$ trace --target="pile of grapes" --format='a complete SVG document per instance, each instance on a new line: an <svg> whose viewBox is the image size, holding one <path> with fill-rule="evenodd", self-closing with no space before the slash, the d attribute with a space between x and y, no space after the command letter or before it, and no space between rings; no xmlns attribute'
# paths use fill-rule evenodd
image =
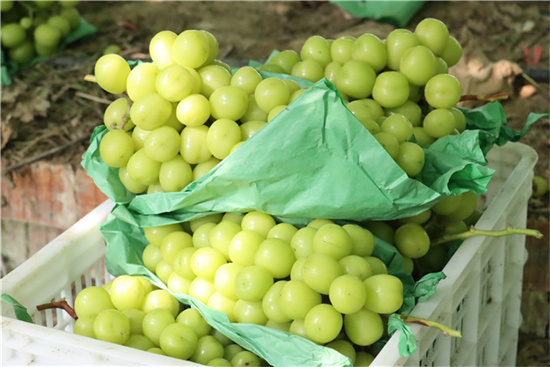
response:
<svg viewBox="0 0 550 367"><path fill-rule="evenodd" d="M236 344L210 326L196 309L182 307L178 300L167 291L155 287L145 277L122 275L101 287L95 286L88 287L79 292L75 300L74 309L77 317L73 333L142 350L211 366L229 367L259 366L265 364L260 358Z"/></svg>
<svg viewBox="0 0 550 367"><path fill-rule="evenodd" d="M2 24L0 37L2 49L5 59L21 65L28 63L36 56L51 56L58 50L60 43L67 35L78 27L80 23L80 14L75 7L80 1L17 1L1 0L0 5Z"/></svg>

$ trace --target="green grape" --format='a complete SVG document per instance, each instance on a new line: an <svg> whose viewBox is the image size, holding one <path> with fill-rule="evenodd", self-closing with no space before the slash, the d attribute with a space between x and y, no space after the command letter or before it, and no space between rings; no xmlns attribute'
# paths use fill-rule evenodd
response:
<svg viewBox="0 0 550 367"><path fill-rule="evenodd" d="M374 247L374 237L370 231L357 225L351 224L347 224L341 227L350 235L352 242L352 248L351 253L355 255L364 256L369 256L372 254Z"/></svg>
<svg viewBox="0 0 550 367"><path fill-rule="evenodd" d="M163 289L156 289L147 293L144 299L143 304L141 308L144 312L148 313L156 309L165 309L171 312L174 317L179 313L180 304L178 300L167 291Z"/></svg>
<svg viewBox="0 0 550 367"><path fill-rule="evenodd" d="M85 316L79 316L75 322L73 332L75 334L84 336L96 339L93 327L96 315L87 315Z"/></svg>
<svg viewBox="0 0 550 367"><path fill-rule="evenodd" d="M191 357L196 348L198 339L196 334L191 327L181 323L172 323L164 328L160 335L158 344L162 350L168 356L181 359L187 359Z"/></svg>
<svg viewBox="0 0 550 367"><path fill-rule="evenodd" d="M397 71L399 68L400 62L403 55L407 50L411 48L419 45L419 42L415 35L410 31L405 29L396 29L391 32L387 36L385 41L385 45L387 54L387 65L389 69Z"/></svg>
<svg viewBox="0 0 550 367"><path fill-rule="evenodd" d="M296 63L293 67L291 71L291 75L303 79L308 80L315 83L320 80L324 77L324 69L321 63L313 59L308 59Z"/></svg>
<svg viewBox="0 0 550 367"><path fill-rule="evenodd" d="M307 90L307 88L303 89L301 89L294 92L290 95L289 104L291 103Z"/></svg>
<svg viewBox="0 0 550 367"><path fill-rule="evenodd" d="M141 281L135 277L124 275L116 277L112 284L110 294L113 305L119 310L140 309L147 293Z"/></svg>
<svg viewBox="0 0 550 367"><path fill-rule="evenodd" d="M197 164L208 160L212 158L212 154L208 148L207 142L207 138L209 127L204 125L198 126L187 126L180 132L181 140L180 153L184 160L190 164Z"/></svg>
<svg viewBox="0 0 550 367"><path fill-rule="evenodd" d="M283 240L275 238L271 238L263 241L258 248L254 256L254 261L255 265L261 266L269 271L275 279L280 279L288 277L290 274L291 269L296 259L293 251L289 243Z"/></svg>
<svg viewBox="0 0 550 367"><path fill-rule="evenodd" d="M215 213L217 214L212 214L208 215L189 221L191 232L195 232L202 224L207 223L213 223L217 224L221 221L223 217L223 213Z"/></svg>
<svg viewBox="0 0 550 367"><path fill-rule="evenodd" d="M109 54L100 57L97 61L94 68L94 74L99 86L106 91L113 94L117 94L125 92L127 79L130 72L130 67L126 60L117 54ZM38 30L38 27L35 31L35 34ZM57 33L58 31L54 28Z"/></svg>
<svg viewBox="0 0 550 367"><path fill-rule="evenodd" d="M64 17L69 21L71 27L71 31L74 30L80 25L81 19L79 11L76 8L72 7L68 7L61 9L61 10L59 14Z"/></svg>
<svg viewBox="0 0 550 367"><path fill-rule="evenodd" d="M436 58L430 49L424 46L419 45L408 49L402 56L399 66L399 70L408 80L411 85L422 86L426 84L430 78L432 78L437 73L436 64Z"/></svg>
<svg viewBox="0 0 550 367"><path fill-rule="evenodd" d="M201 30L201 31L206 37L208 41L208 57L206 61L205 60L205 64L208 64L213 63L218 55L219 51L219 46L216 38L209 32L205 30Z"/></svg>
<svg viewBox="0 0 550 367"><path fill-rule="evenodd" d="M227 263L226 257L219 251L214 248L208 247L203 247L196 250L191 257L190 262L191 269L198 277L202 277L209 280L214 280L215 274L219 267Z"/></svg>
<svg viewBox="0 0 550 367"><path fill-rule="evenodd" d="M161 256L160 248L157 246L151 244L146 246L143 252L142 257L145 267L149 270L153 272L154 272L158 264L162 259L162 254Z"/></svg>
<svg viewBox="0 0 550 367"><path fill-rule="evenodd" d="M181 323L191 327L199 338L209 334L212 330L212 328L206 321L198 310L194 308L187 308L179 313L175 320L177 323Z"/></svg>
<svg viewBox="0 0 550 367"><path fill-rule="evenodd" d="M356 352L354 347L353 344L348 341L348 340L341 339L339 340L335 340L325 345L327 347L335 350L343 355L347 357L351 360L352 365L356 366L355 363L356 356Z"/></svg>
<svg viewBox="0 0 550 367"><path fill-rule="evenodd" d="M171 57L177 64L194 68L199 68L205 64L210 55L210 44L208 36L205 33L198 30L185 30L178 35L173 41L171 49Z"/></svg>
<svg viewBox="0 0 550 367"><path fill-rule="evenodd" d="M122 130L109 130L102 138L99 145L99 152L102 159L106 164L112 167L118 168L126 166L134 154L134 142L131 136L126 132Z"/></svg>
<svg viewBox="0 0 550 367"><path fill-rule="evenodd" d="M401 73L397 71L387 71L381 73L376 77L372 92L373 99L385 108L391 108L399 106L406 102L409 97L409 84L407 78Z"/></svg>
<svg viewBox="0 0 550 367"><path fill-rule="evenodd" d="M347 36L341 37L332 42L330 52L331 50L331 57L333 61L342 64L348 61L352 58L352 52L355 41L355 38Z"/></svg>
<svg viewBox="0 0 550 367"><path fill-rule="evenodd" d="M267 72L284 74L286 72L281 67L275 64L270 63L266 63L266 64L256 67L256 70L261 71Z"/></svg>
<svg viewBox="0 0 550 367"><path fill-rule="evenodd" d="M384 330L384 325L382 319L379 314L372 311L366 308L363 308L356 313L344 315L344 319L343 324L346 335L351 342L359 346L368 346L373 344L383 336Z"/></svg>
<svg viewBox="0 0 550 367"><path fill-rule="evenodd" d="M228 119L236 121L242 117L247 110L248 104L248 95L246 91L240 87L230 86L223 86L213 91L209 98L211 114L215 119Z"/></svg>
<svg viewBox="0 0 550 367"><path fill-rule="evenodd" d="M373 135L378 142L386 151L394 160L396 158L399 152L399 142L396 137L392 134L382 131Z"/></svg>
<svg viewBox="0 0 550 367"><path fill-rule="evenodd" d="M192 281L189 288L189 295L202 302L207 305L209 299L216 291L213 282L209 280L199 277L195 277Z"/></svg>
<svg viewBox="0 0 550 367"><path fill-rule="evenodd" d="M281 112L285 110L287 106L288 105L281 105L273 108L269 113L267 119L268 123L270 121Z"/></svg>
<svg viewBox="0 0 550 367"><path fill-rule="evenodd" d="M460 198L461 198L455 210L450 213L446 215L449 220L454 221L462 221L466 219L472 215L476 208L478 195L472 192L466 192L462 194L461 193Z"/></svg>
<svg viewBox="0 0 550 367"><path fill-rule="evenodd" d="M183 277L176 273L177 272L172 271L169 275L166 282L168 289L174 293L188 294L190 285L191 284L191 280Z"/></svg>
<svg viewBox="0 0 550 367"><path fill-rule="evenodd" d="M128 339L124 345L131 348L147 351L147 350L152 348L156 346L155 345L150 339L143 335L137 334L130 334L129 338Z"/></svg>
<svg viewBox="0 0 550 367"><path fill-rule="evenodd" d="M448 259L448 250L446 246L440 246L432 246L427 253L423 256L417 259L417 263L420 269L425 272L437 272L442 270L446 264Z"/></svg>
<svg viewBox="0 0 550 367"><path fill-rule="evenodd" d="M221 220L225 220L232 221L240 225L242 221L244 214L235 212L227 212L225 213L224 213Z"/></svg>
<svg viewBox="0 0 550 367"><path fill-rule="evenodd" d="M321 294L307 286L306 283L301 280L290 280L284 284L281 290L277 301L280 310L287 316L292 319L304 319L309 311L316 305L321 304L322 300Z"/></svg>
<svg viewBox="0 0 550 367"><path fill-rule="evenodd" d="M288 331L292 334L297 335L306 339L309 339L305 330L305 323L304 319L297 319L292 321L289 327Z"/></svg>
<svg viewBox="0 0 550 367"><path fill-rule="evenodd" d="M248 99L248 103L247 110L243 116L240 119L241 122L244 123L251 121L261 121L266 122L267 120L268 112L264 112L257 104L255 95L251 94Z"/></svg>
<svg viewBox="0 0 550 367"><path fill-rule="evenodd" d="M139 309L125 309L127 310L122 310L122 313L127 317L130 322L130 334L143 334L142 323L143 325L143 319L145 315L145 312L144 312Z"/></svg>
<svg viewBox="0 0 550 367"><path fill-rule="evenodd" d="M330 283L339 276L344 274L344 269L337 259L329 255L317 253L314 253L308 256L301 269L302 279L308 286L319 293L327 295L329 292Z"/></svg>
<svg viewBox="0 0 550 367"><path fill-rule="evenodd" d="M159 182L163 192L178 192L182 190L194 180L193 176L193 172L190 165L178 154L171 159L161 164L159 172Z"/></svg>
<svg viewBox="0 0 550 367"><path fill-rule="evenodd" d="M426 210L416 215L410 217L402 218L400 220L401 222L406 223L410 223L423 224L427 222L431 217L432 212L431 209L426 209Z"/></svg>
<svg viewBox="0 0 550 367"><path fill-rule="evenodd" d="M292 323L291 321L287 322L277 322L273 320L269 319L265 326L280 330L288 332Z"/></svg>
<svg viewBox="0 0 550 367"><path fill-rule="evenodd" d="M207 363L206 362L206 366L213 367L232 367L232 365L230 361L224 358L217 358L213 359Z"/></svg>
<svg viewBox="0 0 550 367"><path fill-rule="evenodd" d="M222 312L226 314L230 322L236 322L236 320L234 312L236 301L235 299L231 299L223 295L219 292L215 291L208 299L207 304L211 309Z"/></svg>
<svg viewBox="0 0 550 367"><path fill-rule="evenodd" d="M301 60L300 56L295 51L291 50L285 50L276 54L269 60L269 64L277 65L283 70L285 74L290 74L293 66Z"/></svg>
<svg viewBox="0 0 550 367"><path fill-rule="evenodd" d="M274 283L273 275L267 270L257 265L245 266L235 277L235 292L238 298L248 301L261 301L263 297Z"/></svg>
<svg viewBox="0 0 550 367"><path fill-rule="evenodd" d="M208 149L215 158L222 160L229 155L232 147L240 141L241 137L241 130L235 121L227 118L222 118L213 122L208 131L206 141Z"/></svg>
<svg viewBox="0 0 550 367"><path fill-rule="evenodd" d="M232 262L246 266L254 265L254 258L261 244L265 239L265 237L255 232L248 230L242 230L234 235L230 241L228 249L228 253L229 257Z"/></svg>
<svg viewBox="0 0 550 367"><path fill-rule="evenodd" d="M301 270L306 260L306 257L301 257L296 260L292 267L290 275L290 279L293 280L302 280Z"/></svg>
<svg viewBox="0 0 550 367"><path fill-rule="evenodd" d="M343 323L343 319L342 314L335 309L332 305L326 304L318 304L311 309L307 314L304 320L305 331L309 339L320 344L324 344L333 341L341 331Z"/></svg>
<svg viewBox="0 0 550 367"><path fill-rule="evenodd" d="M273 77L269 77L259 82L254 93L256 102L259 108L266 113L268 113L276 106L287 104L289 100L290 93L284 82L279 79Z"/></svg>
<svg viewBox="0 0 550 367"><path fill-rule="evenodd" d="M47 23L48 24L56 28L60 31L60 35L61 39L65 37L69 34L71 29L70 22L65 17L58 15L53 15L48 18Z"/></svg>
<svg viewBox="0 0 550 367"><path fill-rule="evenodd" d="M160 246L161 243L164 237L168 234L175 231L181 231L182 229L181 225L177 223L173 223L175 224L170 224L161 226L153 227L145 227L143 228L146 239L152 244L155 245Z"/></svg>
<svg viewBox="0 0 550 367"><path fill-rule="evenodd" d="M237 296L235 292L235 279L237 275L245 266L237 263L227 263L222 265L216 270L214 278L214 286L217 292L230 299L236 300Z"/></svg>
<svg viewBox="0 0 550 367"><path fill-rule="evenodd" d="M14 2L15 1L7 0L3 0L1 1L0 2L0 12L4 13L8 12L13 8Z"/></svg>
<svg viewBox="0 0 550 367"><path fill-rule="evenodd" d="M300 85L295 81L291 79L282 79L283 83L285 83L285 84L289 90L290 95L291 94L301 89Z"/></svg>
<svg viewBox="0 0 550 367"><path fill-rule="evenodd" d="M262 308L265 314L270 321L281 323L286 323L292 320L286 314L282 310L279 305L279 300L281 296L282 287L288 282L284 280L279 280L273 284L265 294L262 300Z"/></svg>
<svg viewBox="0 0 550 367"><path fill-rule="evenodd" d="M462 133L466 128L466 120L464 115L461 110L453 106L450 110L454 117L454 128L458 133Z"/></svg>
<svg viewBox="0 0 550 367"><path fill-rule="evenodd" d="M162 282L166 284L167 283L170 276L173 272L173 268L170 262L167 261L163 259L161 259L157 264L157 265L154 272Z"/></svg>
<svg viewBox="0 0 550 367"><path fill-rule="evenodd" d="M322 226L326 224L334 224L334 222L332 220L324 218L318 218L314 219L308 223L307 227L311 228L318 229Z"/></svg>
<svg viewBox="0 0 550 367"><path fill-rule="evenodd" d="M445 49L449 38L449 33L445 24L437 19L431 18L426 18L419 22L415 29L414 33L420 42L431 50L434 54L439 56Z"/></svg>
<svg viewBox="0 0 550 367"><path fill-rule="evenodd" d="M448 66L444 60L440 57L436 57L436 74L447 74L449 69Z"/></svg>
<svg viewBox="0 0 550 367"><path fill-rule="evenodd" d="M104 288L96 286L91 286L85 288L80 291L75 299L74 306L75 311L78 317L95 316L104 310L109 309L114 309L115 307L112 302L109 293Z"/></svg>
<svg viewBox="0 0 550 367"><path fill-rule="evenodd" d="M396 312L403 305L403 285L400 279L395 276L387 274L377 274L368 278L363 281L366 292L366 297L365 308L380 314L390 314Z"/></svg>
<svg viewBox="0 0 550 367"><path fill-rule="evenodd" d="M176 253L175 257L172 262L173 270L175 273L187 279L191 280L195 278L196 276L191 269L190 265L190 261L192 254L198 249L195 247L189 247L181 250Z"/></svg>
<svg viewBox="0 0 550 367"><path fill-rule="evenodd" d="M151 40L149 44L149 53L153 62L157 65L159 69L163 69L167 67L175 64L175 62L172 58L171 53L171 49L174 42L177 37L176 33L166 30L156 33L155 35Z"/></svg>
<svg viewBox="0 0 550 367"><path fill-rule="evenodd" d="M429 250L430 244L430 238L422 226L415 223L406 223L396 229L394 241L397 248L403 255L412 259L421 257Z"/></svg>
<svg viewBox="0 0 550 367"><path fill-rule="evenodd" d="M335 82L336 76L339 70L341 69L342 65L341 63L336 62L332 61L334 62L329 63L324 70L324 78L325 78L329 81L334 84Z"/></svg>
<svg viewBox="0 0 550 367"><path fill-rule="evenodd" d="M102 311L95 317L93 329L94 329L94 334L97 339L117 344L125 344L130 335L130 322L126 316L120 311L113 309L106 309Z"/></svg>
<svg viewBox="0 0 550 367"><path fill-rule="evenodd" d="M357 277L362 280L363 280L374 274L373 273L372 268L366 258L362 256L356 255L349 255L339 260L339 262L343 267L345 273Z"/></svg>
<svg viewBox="0 0 550 367"><path fill-rule="evenodd" d="M357 276L349 274L345 274L334 279L330 285L329 292L329 299L334 308L339 312L343 314L351 314L358 311L365 306L366 298L367 295L365 287L362 280Z"/></svg>
<svg viewBox="0 0 550 367"><path fill-rule="evenodd" d="M231 74L228 70L223 67L219 65L212 64L202 67L197 70L201 80L201 88L200 93L206 97L209 98L213 91L223 86L229 86L231 81Z"/></svg>
<svg viewBox="0 0 550 367"><path fill-rule="evenodd" d="M24 41L23 43L8 50L9 59L14 62L21 65L31 62L35 55L34 45L33 45L32 41Z"/></svg>
<svg viewBox="0 0 550 367"><path fill-rule="evenodd" d="M423 147L432 144L435 140L435 138L434 138L427 134L427 133L423 127L419 126L415 126L414 128L413 126L413 135L415 140L417 144Z"/></svg>
<svg viewBox="0 0 550 367"><path fill-rule="evenodd" d="M244 350L236 354L230 361L233 367L261 367L261 362L260 358L253 353L249 351Z"/></svg>
<svg viewBox="0 0 550 367"><path fill-rule="evenodd" d="M409 177L413 177L417 175L422 169L424 165L425 159L425 155L423 150L418 144L411 142L402 142L399 147L399 151L397 156L395 159L396 163L402 168Z"/></svg>
<svg viewBox="0 0 550 367"><path fill-rule="evenodd" d="M158 347L155 347L148 349L147 352L153 353L155 354L162 355L166 356L166 353L162 351L163 350Z"/></svg>
<svg viewBox="0 0 550 367"><path fill-rule="evenodd" d="M440 74L431 78L427 83L424 90L426 100L432 107L442 109L449 109L454 106L460 101L462 93L460 83L457 78L449 74Z"/></svg>
<svg viewBox="0 0 550 367"><path fill-rule="evenodd" d="M356 39L352 49L352 59L365 62L367 64L377 73L383 69L386 65L387 57L386 49L384 43L375 35L366 33L360 36Z"/></svg>
<svg viewBox="0 0 550 367"><path fill-rule="evenodd" d="M149 130L150 131L162 126L167 122L172 113L172 104L157 93L148 93L135 100L130 109L130 115L131 119L135 125L145 130Z"/></svg>
<svg viewBox="0 0 550 367"><path fill-rule="evenodd" d="M545 178L541 176L536 175L533 177L532 188L532 196L535 197L540 197L544 195L548 192L548 182Z"/></svg>
<svg viewBox="0 0 550 367"><path fill-rule="evenodd" d="M232 221L221 221L210 231L209 236L209 242L211 246L221 252L229 260L229 247L232 240L234 236L242 230L240 225Z"/></svg>
<svg viewBox="0 0 550 367"><path fill-rule="evenodd" d="M268 319L263 310L261 301L252 302L241 300L237 300L235 304L234 313L236 322L243 323L248 323L260 325L264 325L267 323Z"/></svg>
<svg viewBox="0 0 550 367"><path fill-rule="evenodd" d="M192 181L196 181L209 172L221 162L222 161L218 159L213 157L208 160L204 162L202 162L196 165L195 166L192 171Z"/></svg>
<svg viewBox="0 0 550 367"><path fill-rule="evenodd" d="M266 125L266 121L251 120L246 122L245 122L240 125L241 135L241 140L244 141L248 139L253 135L261 128Z"/></svg>
<svg viewBox="0 0 550 367"><path fill-rule="evenodd" d="M220 342L214 337L210 335L204 335L198 339L194 351L190 358L191 361L201 364L206 364L212 360L218 358L222 358L224 355L224 348Z"/></svg>
<svg viewBox="0 0 550 367"><path fill-rule="evenodd" d="M158 181L161 163L154 160L149 157L146 153L144 147L133 154L128 161L126 167L128 173L132 179L144 185L150 185ZM118 131L114 130L110 132Z"/></svg>
<svg viewBox="0 0 550 367"><path fill-rule="evenodd" d="M206 247L210 247L209 238L209 233L212 228L216 226L216 223L210 222L206 222L197 227L192 236L193 246L197 248Z"/></svg>
<svg viewBox="0 0 550 367"><path fill-rule="evenodd" d="M300 54L302 60L314 60L320 64L323 69L332 61L331 54L331 45L323 36L315 35L308 38L301 47Z"/></svg>
<svg viewBox="0 0 550 367"><path fill-rule="evenodd" d="M270 230L267 234L266 238L277 238L285 241L290 243L293 237L298 230L294 225L287 223L279 223L270 229Z"/></svg>
<svg viewBox="0 0 550 367"><path fill-rule="evenodd" d="M147 190L146 194L152 194L160 192L164 192L164 191L160 185L159 181L154 182L156 183L149 184Z"/></svg>
<svg viewBox="0 0 550 367"><path fill-rule="evenodd" d="M392 114L384 119L384 120L380 126L382 132L388 133L392 135L396 138L399 143L402 143L409 140L412 135L413 131L413 126L411 122L403 115L399 114Z"/></svg>
<svg viewBox="0 0 550 367"><path fill-rule="evenodd" d="M361 99L370 96L376 79L376 74L373 68L366 63L358 60L350 60L341 65L342 67L335 76L335 85L339 91L355 99Z"/></svg>
<svg viewBox="0 0 550 367"><path fill-rule="evenodd" d="M463 51L462 47L455 37L449 36L446 46L442 52L439 56L445 61L448 67L452 67L458 63L462 56Z"/></svg>
<svg viewBox="0 0 550 367"><path fill-rule="evenodd" d="M231 344L234 344L234 342L229 338L218 330L216 329L212 329L210 334L216 338L224 347L224 348Z"/></svg>
<svg viewBox="0 0 550 367"><path fill-rule="evenodd" d="M333 257L337 260L341 259L341 258L350 254L352 250L352 238L344 228L336 224L329 223L319 227L319 228L313 237L313 253L325 254Z"/></svg>
<svg viewBox="0 0 550 367"><path fill-rule="evenodd" d="M171 264L174 258L179 251L185 248L191 247L193 246L192 239L191 235L186 232L182 231L173 231L165 236L162 240L160 244L161 253L163 260Z"/></svg>
<svg viewBox="0 0 550 367"><path fill-rule="evenodd" d="M453 213L461 204L462 196L447 196L435 204L431 209L434 213L445 216Z"/></svg>
<svg viewBox="0 0 550 367"><path fill-rule="evenodd" d="M179 153L180 143L180 135L174 128L167 126L162 126L151 131L147 136L144 142L144 152L152 159L159 162L167 162L171 160Z"/></svg>
<svg viewBox="0 0 550 367"><path fill-rule="evenodd" d="M258 211L251 211L243 216L241 224L242 229L252 231L266 237L269 232L276 224L275 220L268 214Z"/></svg>
<svg viewBox="0 0 550 367"><path fill-rule="evenodd" d="M386 115L400 114L406 117L410 122L414 126L421 126L422 120L421 121L422 112L420 106L416 103L412 101L408 100L406 102L399 106L392 108L386 108L385 111Z"/></svg>
<svg viewBox="0 0 550 367"><path fill-rule="evenodd" d="M364 258L366 259L369 264L371 268L372 272L373 275L382 274L387 274L388 272L387 267L384 262L380 259L376 257L370 256L368 256Z"/></svg>
<svg viewBox="0 0 550 367"><path fill-rule="evenodd" d="M159 71L155 80L155 88L157 93L166 100L172 102L179 102L193 92L195 79L191 73L186 67L179 65L171 65Z"/></svg>
<svg viewBox="0 0 550 367"><path fill-rule="evenodd" d="M134 150L136 151L144 147L144 144L146 136L150 133L150 131L142 129L136 126L135 126L131 134L132 134L132 138L134 142Z"/></svg>
<svg viewBox="0 0 550 367"><path fill-rule="evenodd" d="M129 112L131 104L127 98L122 97L112 102L106 109L104 113L104 123L106 127L110 130L123 130L128 131L132 129L134 125L130 119Z"/></svg>
<svg viewBox="0 0 550 367"><path fill-rule="evenodd" d="M47 23L39 24L35 29L33 34L35 43L40 45L46 47L56 48L61 40L62 36L60 29L52 25Z"/></svg>
<svg viewBox="0 0 550 367"><path fill-rule="evenodd" d="M412 274L414 270L414 264L413 260L407 257L402 256L403 262L403 266L404 270L410 274Z"/></svg>
<svg viewBox="0 0 550 367"><path fill-rule="evenodd" d="M356 100L349 103L346 106L361 123L373 134L379 132L379 126L373 121L380 117L371 107L368 103L365 103L365 99L359 99L361 100ZM372 125L373 122L376 125Z"/></svg>
<svg viewBox="0 0 550 367"><path fill-rule="evenodd" d="M431 111L424 117L423 124L424 131L431 137L436 139L441 138L448 135L451 135L454 131L455 118L451 110L438 108Z"/></svg>
<svg viewBox="0 0 550 367"><path fill-rule="evenodd" d="M230 86L234 87L238 87L245 91L247 95L253 94L255 90L258 83L262 81L262 77L257 70L250 66L244 66L235 71L235 72L231 78Z"/></svg>

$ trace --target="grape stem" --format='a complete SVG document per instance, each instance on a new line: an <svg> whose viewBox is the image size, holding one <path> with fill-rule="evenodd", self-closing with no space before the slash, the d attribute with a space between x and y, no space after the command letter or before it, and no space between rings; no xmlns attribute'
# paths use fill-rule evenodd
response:
<svg viewBox="0 0 550 367"><path fill-rule="evenodd" d="M510 95L511 94L504 93L500 93L502 94L484 95L463 95L460 100L461 101L487 101L492 102L494 101L507 99Z"/></svg>
<svg viewBox="0 0 550 367"><path fill-rule="evenodd" d="M65 310L75 321L79 318L73 308L69 305L65 299L61 299L63 300L56 301L49 303L38 305L36 306L37 310L41 311L43 310L57 308Z"/></svg>
<svg viewBox="0 0 550 367"><path fill-rule="evenodd" d="M461 338L462 336L461 332L457 330L448 327L437 322L424 319L408 315L398 314L398 315L404 322L420 324L421 325L441 330L445 336L451 336Z"/></svg>
<svg viewBox="0 0 550 367"><path fill-rule="evenodd" d="M509 227L503 230L484 230L478 229L473 226L471 226L469 230L461 233L451 234L444 235L435 241L433 245L438 245L447 242L458 240L466 239L471 237L478 236L500 237L508 235L517 234L532 236L539 239L543 237L543 235L540 231L532 229L528 229Z"/></svg>
<svg viewBox="0 0 550 367"><path fill-rule="evenodd" d="M86 76L85 74L84 80L90 82L97 83L97 80L95 76L93 75L87 74Z"/></svg>

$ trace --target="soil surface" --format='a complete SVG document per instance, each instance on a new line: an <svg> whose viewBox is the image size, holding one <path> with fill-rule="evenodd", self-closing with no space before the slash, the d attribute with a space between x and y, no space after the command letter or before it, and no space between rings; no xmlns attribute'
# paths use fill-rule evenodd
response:
<svg viewBox="0 0 550 367"><path fill-rule="evenodd" d="M206 29L216 37L220 46L219 58L232 66L246 65L249 60L264 61L273 50L291 49L298 51L308 36L319 35L332 39L345 35L357 36L368 32L383 38L396 27L392 24L354 17L332 3L311 1L278 2L188 1L183 2L155 1L128 2L124 1L104 2L81 2L79 9L84 18L99 29L95 35L72 44L49 60L12 75L13 85L2 88L1 122L2 172L6 174L35 160L42 160L79 165L94 126L101 125L104 108L116 97L103 91L95 84L84 81L84 76L93 73L94 64L108 45L118 45L121 49L120 54L128 59L148 59L148 44L153 35L162 30L170 30L177 33L187 29ZM508 93L510 97L502 102L510 126L517 130L522 128L530 112L550 113L548 73L550 64L550 3L546 2L427 2L405 27L412 30L419 21L427 17L435 17L446 23L450 32L464 45L464 59L450 71L460 77L465 94L487 94ZM540 156L534 173L550 180L550 120L544 119L535 123L522 141L535 149ZM547 328L545 339L522 339L520 344L527 347L519 353L518 365L548 365L548 332ZM547 194L541 198L531 199L528 218L549 222L549 203Z"/></svg>

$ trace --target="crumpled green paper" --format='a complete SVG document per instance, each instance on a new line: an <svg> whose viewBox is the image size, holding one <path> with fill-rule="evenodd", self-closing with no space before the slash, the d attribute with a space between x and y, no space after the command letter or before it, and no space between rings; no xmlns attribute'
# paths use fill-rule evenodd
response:
<svg viewBox="0 0 550 367"><path fill-rule="evenodd" d="M494 171L488 168L480 144L478 131L469 131L464 134L445 137L426 149L425 170L415 179L409 178L347 108L336 89L331 83L323 79L310 88L278 115L208 173L179 192L135 195L129 193L119 181L117 170L106 167L99 155L98 143L107 130L102 126L96 128L90 147L83 156L82 164L99 188L112 200L125 206L117 210L127 210L141 226L166 224L191 220L212 213L259 210L277 217L294 218L294 224L305 224L311 218L326 218L358 221L369 220L388 220L415 215L430 207L446 195L457 195L467 191L483 194ZM444 155L450 159L445 162L439 158Z"/></svg>
<svg viewBox="0 0 550 367"><path fill-rule="evenodd" d="M29 67L50 58L49 56L38 56L25 65L19 65L13 62L5 61L4 50L2 50L0 80L2 86L8 86L12 83L10 75L21 69ZM68 45L75 42L80 39L87 37L96 33L97 29L81 17L79 26L64 38L59 45L59 50L64 49Z"/></svg>
<svg viewBox="0 0 550 367"><path fill-rule="evenodd" d="M335 0L329 1L339 6L352 15L359 18L367 18L379 21L386 21L400 27L405 27L416 13L423 5L425 1L385 1L357 0L353 1Z"/></svg>

